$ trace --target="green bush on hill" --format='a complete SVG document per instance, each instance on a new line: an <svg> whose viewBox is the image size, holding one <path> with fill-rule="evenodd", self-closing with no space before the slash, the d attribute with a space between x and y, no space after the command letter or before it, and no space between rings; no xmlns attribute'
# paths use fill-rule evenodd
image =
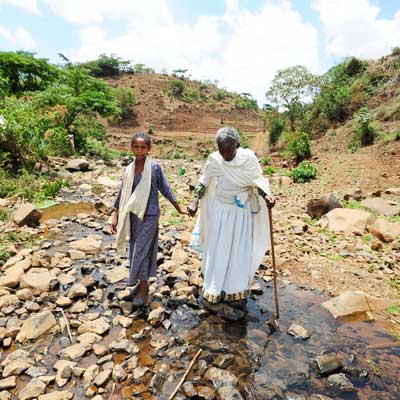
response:
<svg viewBox="0 0 400 400"><path fill-rule="evenodd" d="M356 124L353 138L349 146L352 151L356 151L360 147L365 146L372 145L377 135L377 131L371 124L371 115L366 107L362 107L355 115L356 120Z"/></svg>
<svg viewBox="0 0 400 400"><path fill-rule="evenodd" d="M308 133L303 132L296 132L288 135L287 142L287 150L291 157L298 163L310 157L311 155L311 144Z"/></svg>
<svg viewBox="0 0 400 400"><path fill-rule="evenodd" d="M295 183L304 183L316 178L317 173L317 169L312 163L311 165L308 161L304 161L299 164L299 166L295 168L291 171L290 175Z"/></svg>
<svg viewBox="0 0 400 400"><path fill-rule="evenodd" d="M252 98L250 94L246 93L237 96L235 100L235 108L239 110L258 110L258 105L256 100Z"/></svg>
<svg viewBox="0 0 400 400"><path fill-rule="evenodd" d="M183 95L185 88L184 82L182 80L176 79L174 80L169 80L168 83L168 95L171 97L180 97Z"/></svg>
<svg viewBox="0 0 400 400"><path fill-rule="evenodd" d="M285 122L283 118L276 117L271 119L269 130L269 142L271 145L275 145L279 140L281 135L285 128Z"/></svg>

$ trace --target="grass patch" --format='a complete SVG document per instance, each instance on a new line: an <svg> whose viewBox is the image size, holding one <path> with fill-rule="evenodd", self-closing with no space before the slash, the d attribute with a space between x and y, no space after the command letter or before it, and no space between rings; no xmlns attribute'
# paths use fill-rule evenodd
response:
<svg viewBox="0 0 400 400"><path fill-rule="evenodd" d="M274 167L272 166L266 166L263 171L265 173L263 174L269 175L273 175L276 171Z"/></svg>
<svg viewBox="0 0 400 400"><path fill-rule="evenodd" d="M324 236L325 236L329 243L332 244L336 241L337 237L338 236L327 228L323 228L319 230L319 233Z"/></svg>
<svg viewBox="0 0 400 400"><path fill-rule="evenodd" d="M392 278L390 278L388 284L389 282L390 287L391 287L399 291L400 291L400 280Z"/></svg>
<svg viewBox="0 0 400 400"><path fill-rule="evenodd" d="M13 231L0 234L0 261L5 262L11 256L11 252L9 251L9 247L12 246L18 247L22 245L26 247L30 247L40 238L36 235L33 235L27 232L21 231Z"/></svg>
<svg viewBox="0 0 400 400"><path fill-rule="evenodd" d="M366 245L368 245L372 242L373 238L374 237L370 234L364 234L362 237L362 243Z"/></svg>
<svg viewBox="0 0 400 400"><path fill-rule="evenodd" d="M388 313L394 315L400 315L400 306L392 306L387 309L387 311Z"/></svg>
<svg viewBox="0 0 400 400"><path fill-rule="evenodd" d="M345 257L338 254L329 254L328 256L327 254L327 259L331 260L329 261L339 262L345 260Z"/></svg>
<svg viewBox="0 0 400 400"><path fill-rule="evenodd" d="M0 221L2 221L4 222L9 220L11 215L11 210L7 208L3 207L0 207Z"/></svg>
<svg viewBox="0 0 400 400"><path fill-rule="evenodd" d="M31 202L40 202L47 199L52 199L56 197L62 187L71 185L68 180L50 180L47 176L43 175L39 176L32 174L25 170L23 170L18 175L14 175L0 168L0 198L14 197L19 197Z"/></svg>
<svg viewBox="0 0 400 400"><path fill-rule="evenodd" d="M350 201L344 202L344 208L355 209L363 209L363 207L359 201L352 199L348 200Z"/></svg>

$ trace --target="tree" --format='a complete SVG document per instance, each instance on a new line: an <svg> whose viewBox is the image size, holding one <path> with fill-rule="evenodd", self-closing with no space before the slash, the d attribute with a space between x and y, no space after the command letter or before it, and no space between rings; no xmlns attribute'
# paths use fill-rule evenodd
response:
<svg viewBox="0 0 400 400"><path fill-rule="evenodd" d="M20 94L25 91L29 91L42 90L49 84L57 79L58 75L58 71L56 67L48 63L48 60L43 58L35 58L35 54L33 53L21 51L15 52L0 52L0 74L8 83L7 94Z"/></svg>
<svg viewBox="0 0 400 400"><path fill-rule="evenodd" d="M54 110L54 116L58 124L70 134L73 135L75 144L77 149L84 147L84 140L79 133L76 124L79 117L81 122L82 118L91 118L97 113L104 117L119 116L121 113L121 109L111 87L104 82L92 77L86 69L79 66L70 66L63 71L62 76L61 83L54 83L45 90L36 94L33 99L35 106L41 109L47 110L51 109Z"/></svg>
<svg viewBox="0 0 400 400"><path fill-rule="evenodd" d="M273 80L269 89L266 93L268 101L280 108L283 107L288 113L290 124L290 129L295 132L296 128L296 121L302 113L306 102L312 100L319 89L319 77L312 74L303 66L298 65L278 71Z"/></svg>

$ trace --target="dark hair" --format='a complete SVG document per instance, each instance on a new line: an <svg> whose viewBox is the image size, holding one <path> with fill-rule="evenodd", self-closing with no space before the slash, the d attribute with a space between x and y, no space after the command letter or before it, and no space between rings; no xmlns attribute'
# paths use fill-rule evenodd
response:
<svg viewBox="0 0 400 400"><path fill-rule="evenodd" d="M151 144L152 140L151 138L148 134L141 132L139 132L133 135L131 142L131 146L135 143L137 139L144 139L149 148L150 146L151 148Z"/></svg>

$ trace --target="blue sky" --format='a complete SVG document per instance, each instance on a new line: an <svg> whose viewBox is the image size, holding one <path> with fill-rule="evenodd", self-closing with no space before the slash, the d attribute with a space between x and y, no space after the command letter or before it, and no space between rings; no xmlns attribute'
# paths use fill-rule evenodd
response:
<svg viewBox="0 0 400 400"><path fill-rule="evenodd" d="M390 0L147 0L142 2L135 0L19 0L0 0L0 49L5 50L30 50L57 63L61 61L58 56L59 51L74 61L82 61L95 58L101 53L116 54L135 63L143 63L160 71L186 67L193 78L218 80L220 86L239 92L248 92L253 94L262 105L264 94L275 73L280 69L299 64L303 65L315 73L322 73L345 57L376 58L389 53L391 48L400 45L400 1Z"/></svg>

